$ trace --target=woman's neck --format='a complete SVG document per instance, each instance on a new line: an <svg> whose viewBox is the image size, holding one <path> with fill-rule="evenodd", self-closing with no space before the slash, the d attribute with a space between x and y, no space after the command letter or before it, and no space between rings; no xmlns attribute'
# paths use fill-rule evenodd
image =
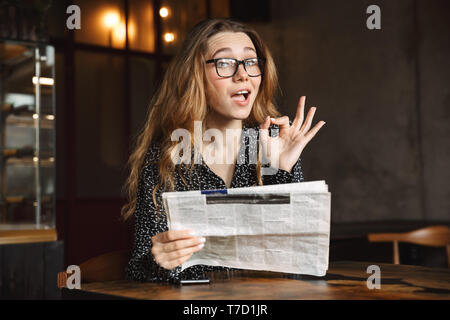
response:
<svg viewBox="0 0 450 320"><path fill-rule="evenodd" d="M205 122L206 129L216 129L222 132L222 133L225 138L226 134L226 129L239 130L239 132L242 128L242 120L234 119L228 119L220 115L218 115L214 113L211 113L206 117Z"/></svg>
<svg viewBox="0 0 450 320"><path fill-rule="evenodd" d="M240 139L242 132L242 120L234 119L227 119L220 115L214 114L209 114L205 121L205 129L215 129L222 133L220 139L216 139L219 137L214 137L213 148L212 155L224 160L224 162L220 161L222 163L234 164L235 163L240 145ZM205 141L203 143L203 150L205 151L206 147L212 143Z"/></svg>

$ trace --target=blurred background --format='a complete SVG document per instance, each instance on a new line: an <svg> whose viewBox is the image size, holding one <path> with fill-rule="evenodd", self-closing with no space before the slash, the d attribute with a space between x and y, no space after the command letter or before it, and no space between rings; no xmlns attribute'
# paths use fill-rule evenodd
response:
<svg viewBox="0 0 450 320"><path fill-rule="evenodd" d="M124 223L120 219L120 210L125 202L123 187L128 173L126 163L146 116L148 104L172 58L179 48L187 32L198 22L207 18L232 18L248 24L258 31L273 53L278 70L281 90L276 99L280 112L294 118L299 96L307 95L307 107L318 106L315 121L324 120L327 124L302 153L305 180L326 180L332 194L332 218L330 260L350 260L392 262L392 243L370 243L366 236L372 232L404 232L431 225L450 225L450 39L449 0L399 0L394 1L272 0L247 1L227 0L132 0L60 1L42 0L38 1L1 1L0 6L0 60L10 67L12 57L34 55L36 50L52 57L51 72L44 74L49 60L42 62L42 75L52 80L52 84L41 84L42 115L51 115L47 140L53 161L48 165L55 171L47 173L40 167L43 183L48 180L47 194L40 192L39 204L44 208L43 196L51 197L53 205L47 208L48 228L56 230L56 247L39 249L55 267L43 281L54 282L53 274L70 265L76 265L103 253L131 248L134 228L132 219ZM400 244L402 263L447 267L445 248L424 248L414 245ZM25 98L20 88L30 87L29 94L36 95L36 84L12 71L2 78L3 105ZM369 30L365 24L370 15L365 11L373 3L381 8L381 30ZM65 10L75 3L81 10L81 29L68 30L67 24L73 12ZM23 261L9 243L3 250L4 262L9 254L22 265ZM17 224L10 213L10 224ZM5 219L3 230L9 231ZM45 89L50 96L46 102ZM18 129L16 137L24 133Z"/></svg>

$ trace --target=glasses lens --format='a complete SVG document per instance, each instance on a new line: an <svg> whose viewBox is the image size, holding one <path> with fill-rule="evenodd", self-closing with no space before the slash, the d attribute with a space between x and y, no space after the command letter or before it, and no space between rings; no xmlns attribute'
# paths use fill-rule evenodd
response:
<svg viewBox="0 0 450 320"><path fill-rule="evenodd" d="M253 58L249 59L246 59L245 62L245 66L246 70L250 77L251 76L257 76L261 75L261 73L260 62L258 58Z"/></svg>
<svg viewBox="0 0 450 320"><path fill-rule="evenodd" d="M217 60L216 65L217 71L220 77L229 77L233 75L235 71L236 67L236 61L232 59L224 59L226 58Z"/></svg>

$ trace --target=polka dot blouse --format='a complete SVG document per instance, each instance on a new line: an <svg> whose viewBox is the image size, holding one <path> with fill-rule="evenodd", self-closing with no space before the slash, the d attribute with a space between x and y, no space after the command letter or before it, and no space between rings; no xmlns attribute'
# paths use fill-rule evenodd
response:
<svg viewBox="0 0 450 320"><path fill-rule="evenodd" d="M205 277L205 272L231 270L226 267L217 267L201 265L192 266L182 271L180 266L170 270L160 267L155 261L151 252L152 242L151 238L161 232L168 231L167 219L165 214L161 211L163 207L162 202L162 190L157 190L155 195L159 210L153 203L152 191L159 180L159 173L158 162L160 154L160 148L158 144L152 144L148 150L139 181L135 217L134 243L131 258L126 267L126 279L138 281L169 282L176 283L183 279L201 279ZM257 185L256 165L250 156L257 154L258 128L248 128L244 126L241 137L241 144L230 188L247 187ZM186 185L181 178L177 167L174 173L175 183L175 191L202 190L226 189L225 182L205 164L195 164L191 179L185 179L188 184ZM275 174L262 176L263 185L291 183L304 181L301 169L301 160L299 159L290 172L279 169ZM189 165L182 164L180 170L185 177L189 177ZM276 125L272 125L269 130L271 136L277 136L280 128Z"/></svg>

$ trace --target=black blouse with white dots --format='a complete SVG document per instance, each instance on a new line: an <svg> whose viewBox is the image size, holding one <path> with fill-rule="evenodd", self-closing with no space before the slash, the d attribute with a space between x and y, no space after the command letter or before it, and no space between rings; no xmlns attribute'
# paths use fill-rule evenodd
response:
<svg viewBox="0 0 450 320"><path fill-rule="evenodd" d="M152 237L157 234L168 230L167 219L162 209L162 190L156 190L155 197L158 207L158 211L154 205L152 193L155 186L159 180L159 172L158 163L160 152L159 144L152 144L148 150L139 180L135 216L134 243L131 258L126 267L126 279L138 281L170 282L177 283L181 280L188 279L201 279L205 277L205 272L229 270L231 268L200 265L192 266L182 271L180 266L170 270L160 267L155 261L151 252ZM250 161L257 152L259 132L258 127L250 128L244 126L241 137L241 144L230 188L246 187L258 185L257 180L255 160ZM227 189L224 181L205 164L195 164L191 179L184 179L187 185L183 181L177 168L174 173L175 191L202 190ZM300 182L304 181L301 169L301 160L299 159L290 172L280 169L275 174L262 176L263 184L267 185ZM182 165L180 170L184 177L190 177L189 169L190 165ZM271 125L269 132L271 136L277 136L280 127L276 125Z"/></svg>

